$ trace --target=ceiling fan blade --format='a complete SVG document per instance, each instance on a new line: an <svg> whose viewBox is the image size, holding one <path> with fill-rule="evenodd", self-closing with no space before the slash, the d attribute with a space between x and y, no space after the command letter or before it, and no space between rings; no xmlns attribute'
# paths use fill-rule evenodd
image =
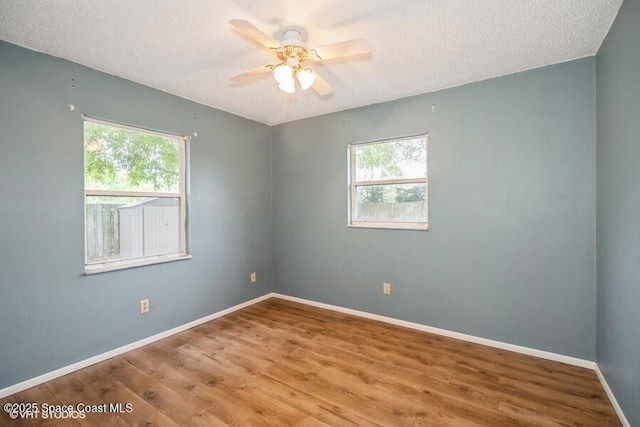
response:
<svg viewBox="0 0 640 427"><path fill-rule="evenodd" d="M364 39L355 39L357 40L352 40L328 45L314 49L321 60L331 59L344 57L369 53L372 51L368 41Z"/></svg>
<svg viewBox="0 0 640 427"><path fill-rule="evenodd" d="M279 47L280 45L279 43L258 29L246 20L233 19L228 22L241 34L247 37L256 41L264 46L268 48Z"/></svg>
<svg viewBox="0 0 640 427"><path fill-rule="evenodd" d="M326 96L332 93L333 91L333 87L328 83L318 74L314 72L316 77L312 87L320 96Z"/></svg>
<svg viewBox="0 0 640 427"><path fill-rule="evenodd" d="M271 71L271 68L268 66L263 66L258 68L251 70L247 72L236 75L230 78L230 81L237 83L245 82L246 81L265 74Z"/></svg>

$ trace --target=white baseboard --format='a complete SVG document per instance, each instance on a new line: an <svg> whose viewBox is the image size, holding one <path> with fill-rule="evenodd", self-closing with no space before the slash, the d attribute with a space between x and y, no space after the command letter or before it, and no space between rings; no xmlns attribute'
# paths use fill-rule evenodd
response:
<svg viewBox="0 0 640 427"><path fill-rule="evenodd" d="M0 390L0 398L8 396L81 369L138 348L186 330L241 309L267 299L271 298L274 294L270 293L245 302L193 321L160 333L89 358L58 369Z"/></svg>
<svg viewBox="0 0 640 427"><path fill-rule="evenodd" d="M506 350L564 363L593 370L596 366L595 362L578 358L507 343L451 331L379 315L304 299L276 293L271 296L308 305L340 312L387 323L457 339Z"/></svg>
<svg viewBox="0 0 640 427"><path fill-rule="evenodd" d="M596 363L595 370L596 374L607 395L623 426L624 427L631 427L615 397L607 382L598 365Z"/></svg>

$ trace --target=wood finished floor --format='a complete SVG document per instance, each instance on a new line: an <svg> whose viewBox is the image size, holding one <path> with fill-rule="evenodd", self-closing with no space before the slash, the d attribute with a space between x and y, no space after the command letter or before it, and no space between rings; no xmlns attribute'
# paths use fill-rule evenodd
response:
<svg viewBox="0 0 640 427"><path fill-rule="evenodd" d="M7 402L31 402L72 405L76 404L131 403L134 409L129 413L87 414L85 419L48 421L10 420L6 413L0 412L0 426L44 425L55 426L225 426L340 426L347 425L382 426L620 426L619 421L593 371L373 321L278 299L270 299L181 333L0 400L2 406Z"/></svg>

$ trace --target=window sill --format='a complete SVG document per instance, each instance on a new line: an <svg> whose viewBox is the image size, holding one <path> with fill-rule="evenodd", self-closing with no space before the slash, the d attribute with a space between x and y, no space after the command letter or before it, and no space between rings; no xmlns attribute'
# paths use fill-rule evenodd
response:
<svg viewBox="0 0 640 427"><path fill-rule="evenodd" d="M179 254L163 255L154 257L130 259L130 260L115 261L107 263L85 265L85 275L90 275L107 272L133 268L182 260L191 259L192 255L184 253Z"/></svg>
<svg viewBox="0 0 640 427"><path fill-rule="evenodd" d="M355 222L348 224L348 228L358 228L381 229L411 230L418 231L428 231L428 223L404 223L384 222L364 221L361 222Z"/></svg>

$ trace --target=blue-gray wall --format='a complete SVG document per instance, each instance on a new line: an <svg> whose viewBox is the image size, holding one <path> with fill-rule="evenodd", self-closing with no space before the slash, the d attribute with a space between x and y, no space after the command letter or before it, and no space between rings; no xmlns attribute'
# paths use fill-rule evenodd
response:
<svg viewBox="0 0 640 427"><path fill-rule="evenodd" d="M280 125L273 129L274 282L279 292L478 336L587 359L595 359L595 58L588 58L438 92ZM429 231L347 229L347 143L418 134L429 132ZM382 281L392 282L392 296L382 295Z"/></svg>
<svg viewBox="0 0 640 427"><path fill-rule="evenodd" d="M271 141L268 127L74 64L0 42L0 389L69 364L171 328L272 291L271 278ZM191 143L190 177L191 181L190 246L194 259L83 277L83 131L81 114L182 134L199 134ZM143 316L138 313L139 299L150 298L151 311ZM249 272L257 271L258 284L249 285ZM68 104L76 105L72 113Z"/></svg>
<svg viewBox="0 0 640 427"><path fill-rule="evenodd" d="M597 279L597 362L631 425L640 425L640 24L640 0L625 0L617 17L596 58L597 106Z"/></svg>

